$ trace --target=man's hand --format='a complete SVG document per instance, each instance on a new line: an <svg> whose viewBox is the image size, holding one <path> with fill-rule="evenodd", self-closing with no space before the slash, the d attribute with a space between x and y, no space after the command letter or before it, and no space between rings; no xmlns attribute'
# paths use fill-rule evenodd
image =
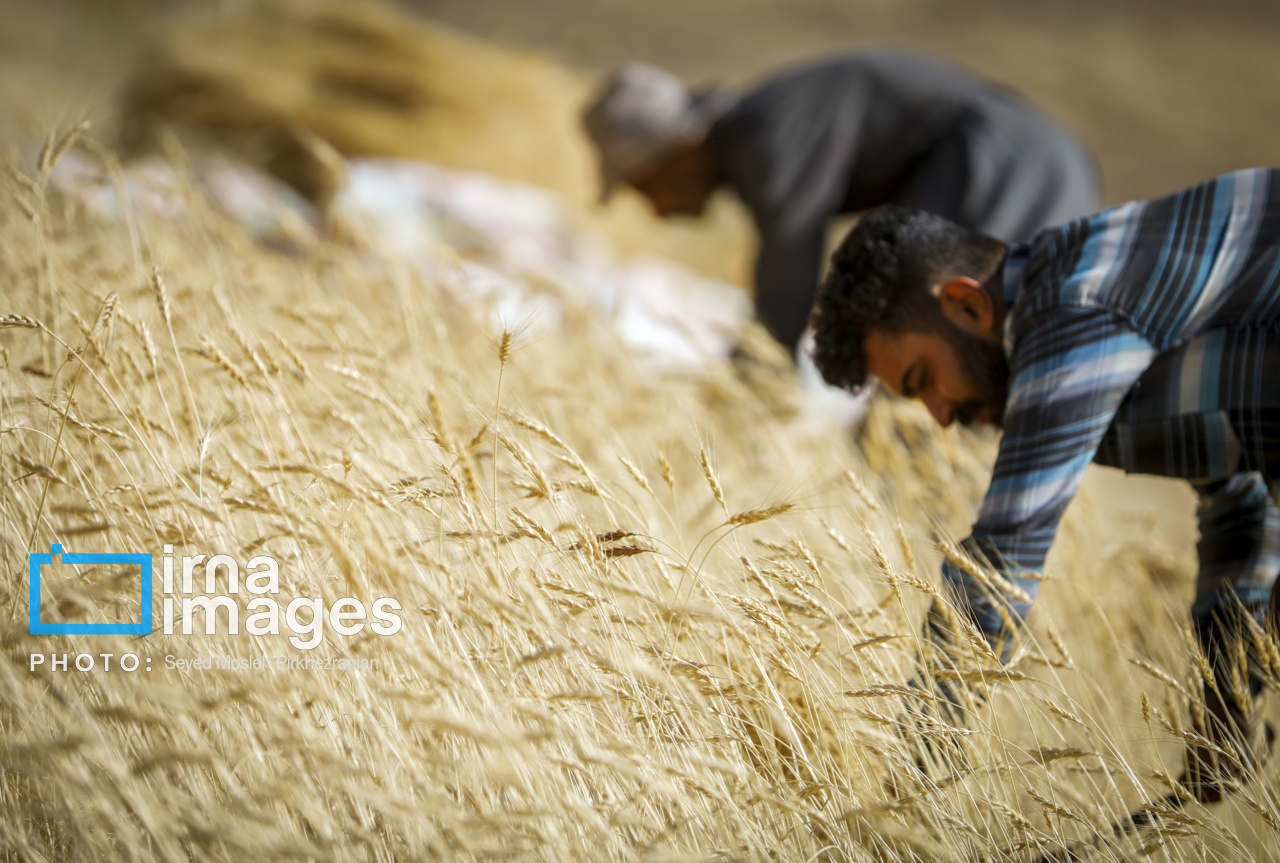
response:
<svg viewBox="0 0 1280 863"><path fill-rule="evenodd" d="M1188 740L1183 784L1201 803L1214 803L1257 769L1261 760L1270 755L1276 734L1270 724L1257 722L1257 705L1266 684L1275 684L1280 668L1275 668L1275 634L1263 630L1269 612L1257 606L1247 607L1220 608L1194 620L1197 641L1204 657L1200 665L1204 699L1191 703L1194 736ZM1276 599L1273 592L1270 613L1275 613Z"/></svg>
<svg viewBox="0 0 1280 863"><path fill-rule="evenodd" d="M968 664L964 662L964 633L956 624L953 610L946 608L936 599L929 609L923 630L918 670L908 685L932 695L940 717L953 725L964 726L964 712L969 706L965 697L968 693L961 680L962 668ZM982 702L976 702L973 707L980 707Z"/></svg>
<svg viewBox="0 0 1280 863"><path fill-rule="evenodd" d="M1263 724L1260 732L1256 720L1254 698L1248 697L1242 702L1230 694L1223 698L1220 692L1206 685L1204 704L1193 707L1194 739L1188 742L1186 753L1186 769L1181 782L1199 802L1206 804L1218 802L1240 782L1247 779L1272 752L1276 733L1269 722Z"/></svg>
<svg viewBox="0 0 1280 863"><path fill-rule="evenodd" d="M956 611L935 600L929 610L922 635L918 670L906 685L919 692L919 697L911 698L899 720L899 730L914 752L917 769L927 774L936 763L950 769L965 765L967 760L960 746L961 739L969 733L969 718L986 704L986 693L980 688L971 688L965 681L984 659L988 665L992 654L990 649L980 650L974 639L982 638L974 627L965 625Z"/></svg>

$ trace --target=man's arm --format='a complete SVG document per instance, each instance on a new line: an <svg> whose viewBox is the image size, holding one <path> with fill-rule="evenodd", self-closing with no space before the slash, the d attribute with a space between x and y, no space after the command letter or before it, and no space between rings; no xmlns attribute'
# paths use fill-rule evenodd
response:
<svg viewBox="0 0 1280 863"><path fill-rule="evenodd" d="M723 154L726 178L752 214L760 236L760 249L756 264L756 301L761 319L777 340L793 352L808 321L821 270L828 223L840 210L848 194L869 97L866 76L859 65L841 61L781 76L749 95L713 133Z"/></svg>
<svg viewBox="0 0 1280 863"><path fill-rule="evenodd" d="M817 221L798 230L762 228L761 246L756 265L756 305L760 318L775 338L793 354L807 324L817 287L825 238L825 222Z"/></svg>
<svg viewBox="0 0 1280 863"><path fill-rule="evenodd" d="M970 555L990 562L1017 590L985 587L978 578L948 561L942 572L960 602L992 644L1008 637L1028 612L1040 584L1037 578L1063 515L1121 402L1157 353L1150 343L1118 315L1098 308L1066 308L1045 315L1018 342L1011 364L1014 371L1004 421L1004 431L990 485L972 534L962 545Z"/></svg>
<svg viewBox="0 0 1280 863"><path fill-rule="evenodd" d="M1199 565L1196 600L1192 610L1192 617L1199 620L1238 602L1260 614L1268 598L1280 567L1280 510L1270 495L1264 477L1256 472L1241 472L1225 481L1195 486L1199 496L1197 514L1200 536L1197 546Z"/></svg>

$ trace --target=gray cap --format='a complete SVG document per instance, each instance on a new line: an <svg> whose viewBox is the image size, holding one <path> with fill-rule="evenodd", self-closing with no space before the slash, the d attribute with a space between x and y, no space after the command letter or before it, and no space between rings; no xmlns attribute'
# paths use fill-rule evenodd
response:
<svg viewBox="0 0 1280 863"><path fill-rule="evenodd" d="M601 200L606 200L619 182L639 176L674 148L703 140L714 122L731 101L727 93L718 89L702 95L693 93L679 78L661 69L643 63L629 63L611 74L583 114L583 123L599 154L603 188Z"/></svg>

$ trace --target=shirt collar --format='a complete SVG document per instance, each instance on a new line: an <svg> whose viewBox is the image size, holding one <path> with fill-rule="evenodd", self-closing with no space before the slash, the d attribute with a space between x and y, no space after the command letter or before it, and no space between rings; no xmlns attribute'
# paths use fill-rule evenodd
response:
<svg viewBox="0 0 1280 863"><path fill-rule="evenodd" d="M1030 248L1029 244L1015 243L1010 246L1002 266L1003 310L1003 346L1007 357L1013 352L1013 310L1022 286L1022 276L1030 255Z"/></svg>

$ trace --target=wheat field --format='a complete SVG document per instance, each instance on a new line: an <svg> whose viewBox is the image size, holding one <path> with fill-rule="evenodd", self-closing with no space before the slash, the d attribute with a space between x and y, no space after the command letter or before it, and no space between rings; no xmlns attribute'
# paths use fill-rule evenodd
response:
<svg viewBox="0 0 1280 863"><path fill-rule="evenodd" d="M59 128L40 149L11 150L0 173L0 537L4 558L0 716L0 860L775 860L1280 859L1280 793L1270 764L1220 806L1157 807L1152 828L1117 838L1112 823L1169 791L1180 770L1195 685L1185 619L1195 562L1133 515L1117 523L1092 477L1065 519L1027 635L1006 668L975 643L960 671L982 700L965 729L947 726L902 685L913 671L923 610L936 591L938 563L972 518L996 449L992 435L937 430L919 408L878 398L857 437L805 406L798 383L783 372L764 384L726 361L672 371L624 344L609 317L558 283L511 269L504 277L565 309L554 332L499 317L487 301L465 301L474 249L441 242L415 261L373 238L334 237L282 252L258 243L217 207L177 146L167 151L180 191L161 207L119 205L106 215L50 183L68 154L93 160L120 186L125 176L115 152L76 129ZM59 543L68 553L121 551L184 555L272 556L283 600L396 599L400 631L343 635L328 621L318 646L302 650L280 634L217 631L140 636L28 634L28 555ZM85 623L139 618L137 582L101 567L63 567L41 599L44 622ZM263 661L266 668L170 667L165 659ZM342 660L356 668L280 666L278 657ZM118 657L110 670L76 671L80 654ZM151 662L130 673L117 659L131 653ZM30 656L71 656L66 671ZM231 594L243 621L249 595Z"/></svg>

